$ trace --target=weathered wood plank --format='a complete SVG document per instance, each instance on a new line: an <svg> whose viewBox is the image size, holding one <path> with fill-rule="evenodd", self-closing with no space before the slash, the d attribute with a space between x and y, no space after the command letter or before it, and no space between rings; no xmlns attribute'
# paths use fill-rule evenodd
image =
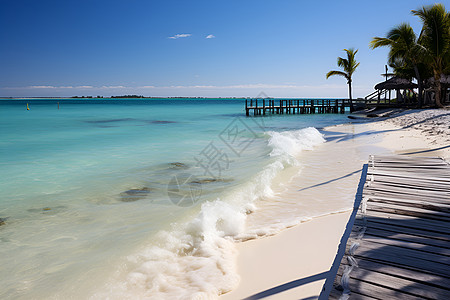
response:
<svg viewBox="0 0 450 300"><path fill-rule="evenodd" d="M378 300L379 298L370 297L365 295L362 295L355 293L354 292L350 298L350 299L361 300ZM328 299L335 300L340 299L341 295L342 295L342 291L335 288L333 288L328 298Z"/></svg>
<svg viewBox="0 0 450 300"><path fill-rule="evenodd" d="M359 246L354 253L354 257L369 256L377 256L385 255L387 256L392 255L392 257L397 257L401 258L398 262L404 265L406 260L420 260L421 264L427 264L433 262L440 264L444 268L437 268L444 271L441 275L450 277L450 257L444 255L438 254L431 255L429 253L411 248L407 248L391 244L383 244L376 242L368 240L359 240ZM350 246L348 244L347 250Z"/></svg>
<svg viewBox="0 0 450 300"><path fill-rule="evenodd" d="M403 232L399 232L396 227L393 229L397 231L395 231L380 229L372 226L367 228L366 229L364 234L365 238L367 235L372 236L385 238L389 240L389 239L402 241L409 242L437 247L448 249L450 249L450 244L448 241L438 240L426 235L426 233L422 236L410 234ZM350 235L350 239L356 239L359 233L357 231L360 226L354 225L355 231Z"/></svg>
<svg viewBox="0 0 450 300"><path fill-rule="evenodd" d="M390 172L386 170L381 170L377 168L374 168L367 174L373 176L373 179L382 181L389 178L392 179L404 181L406 182L413 181L421 183L422 182L428 182L433 184L444 185L450 184L449 178L444 175L440 174L442 176L435 177L431 174L425 174L421 172L416 176L412 173L408 172ZM442 170L438 170L440 171L436 173L442 173Z"/></svg>
<svg viewBox="0 0 450 300"><path fill-rule="evenodd" d="M383 168L389 168L393 170L397 169L403 172L410 172L414 171L415 172L423 170L421 169L426 169L423 173L423 174L436 173L437 170L445 170L446 166L444 165L437 165L433 164L429 163L431 164L420 164L416 165L400 164L380 164L376 165L376 167ZM369 171L370 173L370 168Z"/></svg>
<svg viewBox="0 0 450 300"><path fill-rule="evenodd" d="M366 220L368 226L371 228L381 229L399 233L400 232L407 234L419 236L419 237L432 238L443 242L450 243L450 234L447 232L443 232L445 233L439 232L429 231L421 227L417 228L411 227L399 227L394 221L394 224L388 220L384 220L384 222L380 222L383 220L377 218L376 221L370 220ZM364 222L360 219L355 220L355 225L364 226Z"/></svg>
<svg viewBox="0 0 450 300"><path fill-rule="evenodd" d="M429 190L440 191L444 191L444 192L448 191L450 187L450 183L445 182L439 182L428 180L413 179L409 179L398 177L384 176L374 175L375 182L381 185L394 186L398 186L406 188L420 188Z"/></svg>
<svg viewBox="0 0 450 300"><path fill-rule="evenodd" d="M369 165L368 174L372 174L370 173L375 170L388 171L402 173L407 173L416 172L417 174L417 168L409 167L409 168L403 164L403 168L397 168L396 166L387 164L377 164L375 168L375 166L370 166ZM442 174L442 170L446 171L445 170L446 166L445 165L442 165L438 166L427 166L427 168L426 169L420 170L421 176L433 174L440 175L437 177L448 177L448 174Z"/></svg>
<svg viewBox="0 0 450 300"><path fill-rule="evenodd" d="M368 197L368 198L377 197L389 197L398 199L399 201L404 200L408 200L425 201L433 203L449 204L449 201L447 197L438 198L440 197L425 197L415 194L402 194L393 192L385 191L379 191L381 190L374 191L366 190L364 195Z"/></svg>
<svg viewBox="0 0 450 300"><path fill-rule="evenodd" d="M441 166L441 165L445 166L447 165L445 161L439 158L414 157L400 156L396 156L398 157L390 157L392 158L386 157L378 158L376 157L370 160L371 164L368 166L372 166L372 164L375 164L376 166L385 164L392 165L396 165L403 164L410 165L414 166L422 164L433 164L436 166Z"/></svg>
<svg viewBox="0 0 450 300"><path fill-rule="evenodd" d="M404 172L406 173L398 172L391 172L387 170L384 170L380 168L372 169L370 174L368 175L380 176L384 176L394 178L401 178L410 179L408 178L415 179L424 180L432 182L444 183L448 183L450 182L450 178L444 176L440 177L426 176L421 176L421 174L415 175L410 173Z"/></svg>
<svg viewBox="0 0 450 300"><path fill-rule="evenodd" d="M397 198L397 200L394 196L390 196L390 197L374 195L375 196L368 196L369 201L376 202L386 203L391 204L400 204L404 206L422 208L429 211L450 212L450 200L449 203L432 202L423 200L414 200L409 198L405 199L401 199Z"/></svg>
<svg viewBox="0 0 450 300"><path fill-rule="evenodd" d="M394 187L408 189L418 189L431 191L435 192L439 192L444 194L449 191L450 184L439 183L426 181L422 180L423 181L415 180L406 180L390 177L386 179L386 177L376 178L380 176L374 176L374 185L384 186L387 188Z"/></svg>
<svg viewBox="0 0 450 300"><path fill-rule="evenodd" d="M367 206L368 209L375 211L383 212L397 215L400 214L405 216L409 216L445 222L450 221L450 215L445 212L438 212L432 213L428 210L415 207L411 206L410 207L403 205L394 204L386 203L381 203L373 201L368 201Z"/></svg>
<svg viewBox="0 0 450 300"><path fill-rule="evenodd" d="M384 167L386 168L377 167L379 168L374 169L374 168L369 171L368 170L368 175L375 175L380 172L395 172L396 176L397 177L401 177L403 176L408 178L410 177L414 178L415 174L418 174L418 178L423 178L434 179L447 182L450 177L450 175L444 173L442 172L446 170L440 169L431 169L425 172L420 171L420 173L416 170L408 170L404 169L400 170L394 170L391 168Z"/></svg>
<svg viewBox="0 0 450 300"><path fill-rule="evenodd" d="M395 299L414 300L423 299L423 297L415 296L401 292L403 291L394 290L380 286L367 282L353 279L349 281L349 286L351 290L350 299L365 299L361 297L370 297L381 300L391 299ZM337 275L336 279L340 281L341 276Z"/></svg>
<svg viewBox="0 0 450 300"><path fill-rule="evenodd" d="M447 234L450 230L450 226L448 223L435 220L423 219L402 215L397 215L375 211L368 210L366 213L366 219L375 222L379 222L383 223L394 224L398 226L423 229L443 234Z"/></svg>
<svg viewBox="0 0 450 300"><path fill-rule="evenodd" d="M408 279L401 278L396 276L371 270L364 269L357 267L359 268L354 268L350 274L350 278L360 281L368 282L382 287L387 288L405 293L405 292L414 296L418 296L422 297L426 299L444 299L448 296L449 292L448 290L418 282ZM343 272L343 268L339 268L338 274L342 276Z"/></svg>
<svg viewBox="0 0 450 300"><path fill-rule="evenodd" d="M450 279L448 278L425 272L422 270L414 269L409 266L405 268L384 263L377 262L368 260L364 258L360 258L357 260L358 268L373 271L390 275L423 283L431 286L435 286L450 292ZM342 265L349 265L346 256L342 261Z"/></svg>
<svg viewBox="0 0 450 300"><path fill-rule="evenodd" d="M368 241L374 243L378 243L384 245L389 245L401 247L409 249L420 250L418 251L429 253L442 255L450 257L450 248L445 248L428 245L420 244L422 243L417 243L410 241L404 241L391 238L386 238L378 236L371 235L370 232L366 232L361 240L363 242Z"/></svg>
<svg viewBox="0 0 450 300"><path fill-rule="evenodd" d="M328 299L335 300L340 299L340 298L342 294L342 292L337 290L338 289L333 288L331 291L329 296Z"/></svg>
<svg viewBox="0 0 450 300"><path fill-rule="evenodd" d="M423 197L437 197L445 199L449 199L450 197L450 191L437 191L425 189L419 189L399 186L391 185L386 185L374 182L368 187L367 188L368 191L385 191L410 195L410 194L415 195L419 195Z"/></svg>

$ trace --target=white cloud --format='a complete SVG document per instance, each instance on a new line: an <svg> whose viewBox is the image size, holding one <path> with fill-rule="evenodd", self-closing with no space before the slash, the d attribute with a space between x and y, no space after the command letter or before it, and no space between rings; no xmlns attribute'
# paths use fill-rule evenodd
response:
<svg viewBox="0 0 450 300"><path fill-rule="evenodd" d="M100 88L105 89L122 89L127 88L127 87L119 85L120 86L103 86Z"/></svg>
<svg viewBox="0 0 450 300"><path fill-rule="evenodd" d="M43 86L28 86L25 88L30 89L71 89L75 87L71 86L47 86L41 85Z"/></svg>
<svg viewBox="0 0 450 300"><path fill-rule="evenodd" d="M215 38L215 36L211 34L210 34L206 36L206 39L210 39Z"/></svg>
<svg viewBox="0 0 450 300"><path fill-rule="evenodd" d="M34 89L53 89L58 87L52 86L29 86L25 88Z"/></svg>
<svg viewBox="0 0 450 300"><path fill-rule="evenodd" d="M172 39L184 38L189 37L192 35L190 34L177 34L175 35L167 38Z"/></svg>

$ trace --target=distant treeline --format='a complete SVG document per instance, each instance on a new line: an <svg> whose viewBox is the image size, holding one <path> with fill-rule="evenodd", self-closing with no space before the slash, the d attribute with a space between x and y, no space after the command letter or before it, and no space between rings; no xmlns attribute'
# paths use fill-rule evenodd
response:
<svg viewBox="0 0 450 300"><path fill-rule="evenodd" d="M117 99L122 98L135 98L154 99L243 99L247 97L196 97L188 96L182 97L184 96L168 97L148 97L141 95L121 95L119 96L113 96L109 97L109 98L113 99L113 98ZM101 98L105 98L104 96L95 96L97 97L91 96L74 96L70 98L86 99ZM61 100L61 97L47 97L50 98L60 98ZM42 97L38 97L36 98L40 98ZM108 99L108 98L107 96L106 99Z"/></svg>
<svg viewBox="0 0 450 300"><path fill-rule="evenodd" d="M70 97L73 98L95 98L92 96L72 96L74 97ZM97 98L103 98L103 96L96 96L98 97L94 97Z"/></svg>
<svg viewBox="0 0 450 300"><path fill-rule="evenodd" d="M140 95L123 95L119 96L111 96L111 98L145 98L144 96Z"/></svg>
<svg viewBox="0 0 450 300"><path fill-rule="evenodd" d="M112 96L109 98L147 98L141 95L121 95L119 96ZM70 98L90 98L88 99L95 98L104 98L104 96L95 96L97 97L91 96L74 96Z"/></svg>

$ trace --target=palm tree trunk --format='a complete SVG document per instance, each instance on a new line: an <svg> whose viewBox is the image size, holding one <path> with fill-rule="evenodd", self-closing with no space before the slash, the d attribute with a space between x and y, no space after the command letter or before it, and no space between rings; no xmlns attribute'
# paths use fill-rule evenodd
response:
<svg viewBox="0 0 450 300"><path fill-rule="evenodd" d="M418 100L419 108L422 108L423 104L423 100L422 96L423 92L423 87L422 82L418 68L416 64L414 64L414 69L417 81L418 81Z"/></svg>
<svg viewBox="0 0 450 300"><path fill-rule="evenodd" d="M352 91L351 80L348 81L349 89L349 100L350 108L350 112L353 112L354 110L353 104L352 101Z"/></svg>
<svg viewBox="0 0 450 300"><path fill-rule="evenodd" d="M435 81L435 98L436 106L440 108L442 108L444 107L441 102L441 84L440 80L441 74L436 72L434 77Z"/></svg>

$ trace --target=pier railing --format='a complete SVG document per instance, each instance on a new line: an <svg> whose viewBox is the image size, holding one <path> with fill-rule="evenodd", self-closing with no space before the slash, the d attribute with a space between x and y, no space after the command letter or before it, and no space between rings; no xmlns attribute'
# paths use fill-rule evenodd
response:
<svg viewBox="0 0 450 300"><path fill-rule="evenodd" d="M345 113L346 107L350 107L350 101L347 99L246 99L245 104L246 115L249 116L252 111L254 115L279 114L313 114L317 113L321 114L328 113ZM365 100L362 99L353 100L353 106L365 106Z"/></svg>

